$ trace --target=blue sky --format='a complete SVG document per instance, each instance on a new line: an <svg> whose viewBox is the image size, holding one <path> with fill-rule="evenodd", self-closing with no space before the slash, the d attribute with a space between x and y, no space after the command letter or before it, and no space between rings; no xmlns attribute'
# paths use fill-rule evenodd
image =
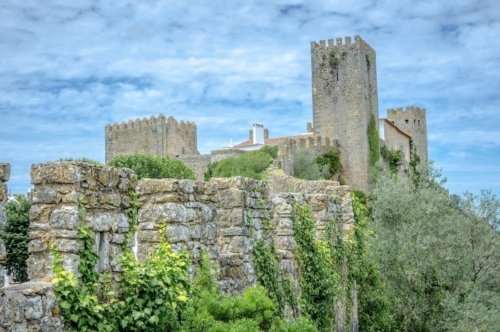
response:
<svg viewBox="0 0 500 332"><path fill-rule="evenodd" d="M426 108L430 157L448 179L447 186L453 194L490 188L500 196L500 4L497 0L401 1L217 1L119 1L65 0L21 1L3 0L0 4L0 161L12 163L12 176L8 184L13 193L24 193L29 187L30 164L56 160L62 157L87 157L104 162L104 126L110 123L162 114L186 121L194 121L198 128L198 146L201 153L227 146L231 137L236 142L245 140L253 122L261 122L268 128L272 137L304 133L307 121L312 121L311 102L310 41L359 35L376 50L380 116L385 116L385 109L412 105Z"/></svg>

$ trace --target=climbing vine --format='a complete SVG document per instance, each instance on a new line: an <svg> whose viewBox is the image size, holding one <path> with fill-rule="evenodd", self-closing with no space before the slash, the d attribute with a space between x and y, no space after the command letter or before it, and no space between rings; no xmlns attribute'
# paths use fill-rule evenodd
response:
<svg viewBox="0 0 500 332"><path fill-rule="evenodd" d="M302 304L303 312L307 314L316 324L320 330L326 330L330 328L333 316L336 291L339 277L333 267L333 258L330 246L326 241L317 241L315 238L314 225L310 208L308 205L296 203L293 208L292 215L293 225L297 246L296 254L298 259L300 278L299 282L302 290Z"/></svg>
<svg viewBox="0 0 500 332"><path fill-rule="evenodd" d="M384 160L387 164L390 170L393 174L397 174L398 170L397 167L399 162L401 161L402 155L400 150L389 150L384 144L381 149L381 155Z"/></svg>
<svg viewBox="0 0 500 332"><path fill-rule="evenodd" d="M372 167L376 164L380 157L379 136L377 129L377 123L374 115L370 113L370 121L368 125L367 132L368 139L370 151L370 164Z"/></svg>
<svg viewBox="0 0 500 332"><path fill-rule="evenodd" d="M77 240L81 245L78 253L80 260L78 270L81 275L80 280L63 268L63 256L55 245L51 243L54 276L53 283L54 289L61 311L66 329L70 331L160 331L171 330L179 324L179 312L187 301L190 287L188 280L190 262L186 251L178 254L172 252L164 237L160 237L159 250L144 263L138 262L130 250L126 250L120 261L123 272L123 276L120 282L120 295L110 289L110 274L99 274L94 270L99 258L93 250L95 240L88 224L79 228ZM79 216L82 220L85 216L84 199L80 195L78 202ZM137 219L137 204L132 202L128 212L129 219ZM128 233L133 234L135 227L132 223ZM166 225L160 226L160 232L164 233ZM103 285L98 285L101 278ZM138 196L132 195L134 201Z"/></svg>

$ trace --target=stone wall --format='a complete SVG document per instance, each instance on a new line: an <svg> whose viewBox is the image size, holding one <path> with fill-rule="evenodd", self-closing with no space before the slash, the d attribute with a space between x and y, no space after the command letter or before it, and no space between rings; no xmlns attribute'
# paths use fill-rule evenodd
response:
<svg viewBox="0 0 500 332"><path fill-rule="evenodd" d="M171 179L143 179L135 183L131 170L77 163L46 163L32 166L33 204L30 214L31 241L28 246L32 256L28 261L29 279L37 282L10 286L0 290L0 331L26 331L37 325L37 331L60 331L61 320L50 284L42 281L50 281L53 276L48 242L53 241L63 253L64 267L78 276L77 268L79 260L77 253L79 246L75 239L80 225L89 224L96 237L96 250L100 257L96 270L100 272L112 272L114 282L120 279L120 267L116 264L128 225L126 210L130 205L130 190L135 188L139 195L138 208L137 258L143 262L157 247L163 235L176 251L186 249L192 257L191 278L196 270L202 248L206 250L219 271L219 287L224 293L241 293L245 287L255 285L257 281L253 252L256 241L263 238L267 243L275 245L283 275L290 278L299 294L298 270L294 253L296 246L292 222L292 208L295 203L308 204L311 208L319 238L329 219L339 222L339 229L351 230L354 222L349 187L340 185L334 181L302 181L274 171L270 173L267 182L240 177L212 179L208 182ZM268 219L272 229L267 233L263 230ZM166 223L165 234L159 233L161 223ZM82 218L83 207L86 214Z"/></svg>
<svg viewBox="0 0 500 332"><path fill-rule="evenodd" d="M21 284L17 284L4 288L0 290L0 331L25 332L29 331L50 332L64 332L64 327L62 323L62 318L59 314L60 311L50 282L28 282Z"/></svg>
<svg viewBox="0 0 500 332"><path fill-rule="evenodd" d="M129 227L126 210L130 205L129 191L135 188L136 182L133 178L134 173L130 170L104 166L91 165L82 163L45 163L31 166L31 182L34 186L32 193L32 206L30 212L30 232L31 240L28 246L30 257L28 261L28 276L30 281L45 280L53 277L49 242L53 242L59 249L63 256L63 266L78 277L81 275L78 271L79 257L77 253L80 247L76 240L79 226L88 224L95 234L96 241L95 250L99 253L100 259L96 268L98 272L112 272L115 280L119 277L120 268L117 263L117 258L122 252L122 244Z"/></svg>
<svg viewBox="0 0 500 332"><path fill-rule="evenodd" d="M8 191L6 183L10 177L10 164L4 163L0 163L0 227L4 227L7 221L5 209L5 204L7 200L7 195ZM4 286L6 273L4 266L4 264L6 257L6 251L1 232L0 233L0 287Z"/></svg>

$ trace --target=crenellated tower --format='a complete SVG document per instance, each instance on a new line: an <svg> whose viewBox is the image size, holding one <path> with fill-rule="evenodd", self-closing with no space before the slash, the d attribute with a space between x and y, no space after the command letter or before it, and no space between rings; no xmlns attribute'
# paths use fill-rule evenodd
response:
<svg viewBox="0 0 500 332"><path fill-rule="evenodd" d="M423 108L407 106L405 111L401 108L393 109L387 109L387 119L407 135L411 136L411 149L415 151L421 159L422 162L428 162L427 134L426 119L426 110ZM414 151L411 151L412 154Z"/></svg>
<svg viewBox="0 0 500 332"><path fill-rule="evenodd" d="M106 125L105 130L105 159L107 163L113 156L137 153L141 153L158 156L168 156L199 155L197 148L197 129L195 123L181 121L179 122L170 115L167 119L162 113L158 117L154 117L132 120L120 124Z"/></svg>
<svg viewBox="0 0 500 332"><path fill-rule="evenodd" d="M315 135L332 138L338 142L342 157L343 175L343 180L354 188L367 192L369 188L370 152L367 134L367 130L371 115L378 121L378 98L375 51L363 40L359 36L355 36L353 43L350 37L346 37L344 43L342 38L337 38L335 44L331 38L326 45L325 41L311 42L312 80L313 112L313 130Z"/></svg>

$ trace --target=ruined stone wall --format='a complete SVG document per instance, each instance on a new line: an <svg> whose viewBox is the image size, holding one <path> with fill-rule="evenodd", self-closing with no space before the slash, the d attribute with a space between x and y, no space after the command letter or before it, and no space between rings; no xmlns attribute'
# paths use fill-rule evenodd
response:
<svg viewBox="0 0 500 332"><path fill-rule="evenodd" d="M5 204L7 200L8 189L6 183L10 177L10 164L4 163L0 163L0 227L4 227L7 221L5 208ZM2 234L0 230L0 288L4 285L6 274L4 264L6 257L6 249L2 238Z"/></svg>
<svg viewBox="0 0 500 332"><path fill-rule="evenodd" d="M29 332L33 331L46 332L65 332L62 321L62 317L59 315L60 311L50 282L38 281L40 282L30 282L14 285L0 289L0 331L11 332Z"/></svg>
<svg viewBox="0 0 500 332"><path fill-rule="evenodd" d="M32 193L32 206L30 210L30 234L31 240L28 246L30 257L27 262L28 268L28 276L30 281L46 280L53 277L52 262L49 246L49 242L53 242L61 251L63 258L63 266L78 277L81 275L78 271L79 257L77 253L80 247L76 240L79 226L88 224L95 235L96 241L95 250L100 256L99 262L96 268L98 272L112 272L115 282L119 278L120 270L117 261L117 256L121 255L125 234L129 228L126 210L130 205L129 191L135 188L136 182L133 178L134 173L130 170L98 165L92 165L81 163L47 163L43 164L32 165L31 172L31 182L34 186Z"/></svg>
<svg viewBox="0 0 500 332"><path fill-rule="evenodd" d="M367 135L367 127L372 113L378 120L378 95L376 71L376 58L375 51L365 42L359 36L355 36L353 44L350 37L346 37L345 43L338 37L335 45L332 39L328 40L328 45L323 41L311 43L312 79L313 109L313 126L314 134L338 140L342 156L342 163L345 179L353 188L362 190L366 192L369 190L369 145Z"/></svg>
<svg viewBox="0 0 500 332"><path fill-rule="evenodd" d="M293 156L296 151L303 148L309 148L316 157L331 151L340 152L338 140L333 140L327 137L308 135L303 138L295 139L289 138L279 145L277 157L274 162L274 166L282 170L289 175L293 175Z"/></svg>
<svg viewBox="0 0 500 332"><path fill-rule="evenodd" d="M37 332L62 331L59 310L50 283L43 283L53 278L48 241L53 241L63 253L64 267L77 275L78 257L77 229L84 224L89 224L96 237L96 250L100 257L97 272L111 272L115 281L120 278L120 267L116 264L128 225L126 209L130 204L130 190L135 188L139 195L138 208L137 258L143 262L157 247L163 235L176 251L187 249L192 259L191 278L196 270L202 247L206 250L219 270L219 288L226 293L241 293L245 287L255 285L257 281L253 250L256 241L262 238L268 243L275 245L283 275L289 278L299 294L299 284L297 262L294 253L296 246L292 221L292 208L295 203L307 204L311 207L318 237L322 236L328 220L336 220L344 230L352 230L354 221L349 188L334 181L303 181L275 172L270 173L267 182L239 177L223 179L212 179L208 182L171 179L142 179L136 183L130 170L78 163L46 163L32 166L33 204L30 214L31 241L29 245L31 256L28 261L29 277L32 282L0 289L0 331L24 331L37 327ZM166 232L160 235L159 228L162 223L166 223ZM266 222L271 224L270 232L263 231ZM85 218L78 217L83 207L85 208Z"/></svg>
<svg viewBox="0 0 500 332"><path fill-rule="evenodd" d="M401 108L387 110L387 118L402 131L411 137L412 143L413 146L423 162L428 162L428 147L426 121L426 110L423 108L408 106L405 111Z"/></svg>
<svg viewBox="0 0 500 332"><path fill-rule="evenodd" d="M199 154L197 147L197 131L195 123L181 121L177 122L171 115L168 119L161 114L157 117L152 116L149 118L137 119L134 121L130 120L126 123L107 125L105 128L105 158L106 162L115 156L137 153L141 153L158 156L174 156Z"/></svg>

